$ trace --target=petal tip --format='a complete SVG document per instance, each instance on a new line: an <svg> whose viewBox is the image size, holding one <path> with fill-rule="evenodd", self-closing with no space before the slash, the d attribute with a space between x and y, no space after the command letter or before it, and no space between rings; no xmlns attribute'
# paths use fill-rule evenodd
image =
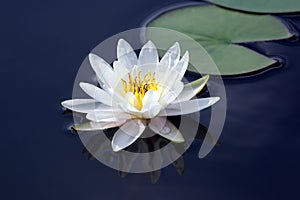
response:
<svg viewBox="0 0 300 200"><path fill-rule="evenodd" d="M156 50L156 47L154 43L150 40L145 44L143 44L145 45L141 48L144 49Z"/></svg>
<svg viewBox="0 0 300 200"><path fill-rule="evenodd" d="M119 42L117 43L126 42L126 40L122 38L121 38L117 41Z"/></svg>
<svg viewBox="0 0 300 200"><path fill-rule="evenodd" d="M67 101L69 100L64 100L66 101L62 101L61 104L63 107L67 107Z"/></svg>
<svg viewBox="0 0 300 200"><path fill-rule="evenodd" d="M99 57L93 53L89 53L88 56L90 61L91 60L95 58L95 57Z"/></svg>
<svg viewBox="0 0 300 200"><path fill-rule="evenodd" d="M204 80L204 85L206 85L210 77L210 75L206 75L201 78Z"/></svg>
<svg viewBox="0 0 300 200"><path fill-rule="evenodd" d="M82 89L84 87L88 84L84 82L80 82L79 85Z"/></svg>
<svg viewBox="0 0 300 200"><path fill-rule="evenodd" d="M172 140L172 142L177 143L181 143L185 142L185 139L181 136L180 136L174 140Z"/></svg>
<svg viewBox="0 0 300 200"><path fill-rule="evenodd" d="M179 47L180 47L179 42L175 42L174 45L174 46Z"/></svg>
<svg viewBox="0 0 300 200"><path fill-rule="evenodd" d="M153 42L150 40L144 45L148 45L146 46L149 47L155 46Z"/></svg>
<svg viewBox="0 0 300 200"><path fill-rule="evenodd" d="M112 148L114 152L119 152L119 151L123 149L118 146L114 144L112 144Z"/></svg>
<svg viewBox="0 0 300 200"><path fill-rule="evenodd" d="M220 100L220 97L213 97L210 103L212 105L216 103Z"/></svg>
<svg viewBox="0 0 300 200"><path fill-rule="evenodd" d="M121 38L118 40L118 47L126 45L124 46L126 46L130 45L129 44L125 39Z"/></svg>
<svg viewBox="0 0 300 200"><path fill-rule="evenodd" d="M183 56L183 58L186 58L184 59L188 61L189 59L189 51L186 51Z"/></svg>

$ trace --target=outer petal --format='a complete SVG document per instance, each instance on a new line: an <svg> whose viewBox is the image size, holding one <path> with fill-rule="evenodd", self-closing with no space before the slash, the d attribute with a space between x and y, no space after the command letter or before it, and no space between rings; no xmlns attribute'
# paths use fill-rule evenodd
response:
<svg viewBox="0 0 300 200"><path fill-rule="evenodd" d="M75 112L86 113L90 112L96 109L100 106L100 103L99 103L93 99L73 99L64 101L60 104L66 108L75 111Z"/></svg>
<svg viewBox="0 0 300 200"><path fill-rule="evenodd" d="M183 77L187 69L189 62L189 54L187 50L186 52L182 58L178 63L172 70L176 71L177 73L177 79L181 80Z"/></svg>
<svg viewBox="0 0 300 200"><path fill-rule="evenodd" d="M145 125L139 120L131 120L123 125L115 134L113 137L112 142L112 147L115 152L119 151L127 147L132 144L132 143L138 139L145 129Z"/></svg>
<svg viewBox="0 0 300 200"><path fill-rule="evenodd" d="M162 93L162 97L159 101L163 108L164 107L166 106L175 100L182 91L184 87L182 82L176 82L172 87L174 88L167 89Z"/></svg>
<svg viewBox="0 0 300 200"><path fill-rule="evenodd" d="M169 116L182 115L200 111L216 103L221 98L217 97L211 97L207 98L204 98L196 99L188 101L171 104L164 110L159 113L159 116Z"/></svg>
<svg viewBox="0 0 300 200"><path fill-rule="evenodd" d="M123 110L116 108L111 108L111 110L97 110L90 112L86 115L86 118L92 121L99 122L111 122L116 121L132 119L130 118L132 117L128 114L123 112Z"/></svg>
<svg viewBox="0 0 300 200"><path fill-rule="evenodd" d="M112 106L113 99L111 97L107 92L99 88L94 85L87 83L80 82L82 83L79 84L83 91L91 97L97 101L107 105Z"/></svg>
<svg viewBox="0 0 300 200"><path fill-rule="evenodd" d="M199 79L185 85L181 93L178 95L177 100L174 101L175 104L175 102L179 102L188 101L189 100L200 92L203 88L207 82L209 78L209 75L207 75Z"/></svg>
<svg viewBox="0 0 300 200"><path fill-rule="evenodd" d="M163 78L162 79L162 84L164 84L164 87L167 88L173 88L176 83L181 81L185 73L188 66L189 61L189 55L187 51L181 60L180 60L178 64L173 67L168 71L165 73Z"/></svg>
<svg viewBox="0 0 300 200"><path fill-rule="evenodd" d="M136 54L128 42L127 43L124 39L120 39L118 43L117 49L117 53L118 61L120 65L119 64L120 68L122 66L126 68L126 69L130 71L131 68L137 64L137 58Z"/></svg>
<svg viewBox="0 0 300 200"><path fill-rule="evenodd" d="M177 42L172 46L171 46L163 57L160 62L160 64L165 65L163 66L174 67L178 63L180 55L180 47L178 42Z"/></svg>
<svg viewBox="0 0 300 200"><path fill-rule="evenodd" d="M94 54L90 53L89 55L89 59L90 63L98 78L105 86L106 87L114 88L116 84L117 77L113 70L111 66L101 58L98 56Z"/></svg>
<svg viewBox="0 0 300 200"><path fill-rule="evenodd" d="M159 102L162 106L163 108L169 104L176 99L177 95L173 92L167 92Z"/></svg>
<svg viewBox="0 0 300 200"><path fill-rule="evenodd" d="M102 130L110 128L117 127L122 125L127 121L125 120L120 120L122 121L106 122L96 122L92 121L82 124L74 126L72 127L76 130L81 131L89 131Z"/></svg>
<svg viewBox="0 0 300 200"><path fill-rule="evenodd" d="M157 118L153 118L149 124L150 129L151 129L158 134L174 142L179 143L184 142L184 139L182 135L178 129L170 122L164 117L155 117Z"/></svg>
<svg viewBox="0 0 300 200"><path fill-rule="evenodd" d="M161 92L161 97L164 97L167 93L171 92L175 93L173 94L177 96L176 97L180 94L184 87L184 84L180 81L176 81L176 82L172 84L166 83L167 84L162 87L163 89L162 94Z"/></svg>
<svg viewBox="0 0 300 200"><path fill-rule="evenodd" d="M117 89L109 88L106 90L114 101L117 102L121 103L122 101L123 103L127 102L124 96L122 94L117 91L115 90Z"/></svg>
<svg viewBox="0 0 300 200"><path fill-rule="evenodd" d="M138 61L138 65L141 65L153 63L155 64L158 63L159 59L158 60L158 55L156 47L151 41L148 41L142 48L140 53Z"/></svg>

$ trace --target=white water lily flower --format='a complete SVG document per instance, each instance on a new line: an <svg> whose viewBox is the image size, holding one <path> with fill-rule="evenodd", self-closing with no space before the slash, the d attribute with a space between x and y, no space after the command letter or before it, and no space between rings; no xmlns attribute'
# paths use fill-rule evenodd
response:
<svg viewBox="0 0 300 200"><path fill-rule="evenodd" d="M80 88L93 99L73 99L62 102L63 106L76 112L85 113L89 122L73 127L81 131L86 131L101 130L114 127L120 127L114 135L112 142L112 147L114 151L119 151L127 147L140 137L147 125L154 132L174 142L180 143L184 141L184 138L178 129L170 122L165 118L169 116L182 115L197 112L210 106L218 101L220 97L214 97L195 99L191 100L205 85L208 80L208 75L188 84L184 85L182 79L188 66L189 60L189 55L187 51L180 60L180 48L177 42L172 46L160 60L155 45L150 41L145 44L141 50L138 58L130 45L124 40L120 38L117 48L117 55L118 59L113 64L113 69L106 61L94 54L89 54L89 61L98 78L101 88L88 83L80 83Z"/></svg>

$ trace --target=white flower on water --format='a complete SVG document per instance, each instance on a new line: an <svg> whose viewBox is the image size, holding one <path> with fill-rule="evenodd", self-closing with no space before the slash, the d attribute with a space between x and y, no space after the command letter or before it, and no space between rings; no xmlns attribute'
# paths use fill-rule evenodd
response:
<svg viewBox="0 0 300 200"><path fill-rule="evenodd" d="M113 64L113 69L106 61L94 54L89 54L89 60L91 65L97 76L101 88L91 84L81 82L80 86L85 93L91 97L91 99L73 99L62 102L63 106L76 112L85 113L89 122L87 123L75 126L74 128L81 131L103 130L108 128L119 127L112 140L112 147L114 151L119 151L127 147L135 141L141 136L147 125L154 132L174 142L180 143L184 141L184 137L176 127L165 118L169 116L182 115L197 112L210 106L218 101L219 97L200 98L191 100L205 85L208 80L208 75L185 85L182 80L189 63L189 54L187 51L180 59L180 48L178 43L175 43L160 60L155 45L150 41L144 45L138 57L130 45L124 40L120 38L117 48L117 60Z"/></svg>

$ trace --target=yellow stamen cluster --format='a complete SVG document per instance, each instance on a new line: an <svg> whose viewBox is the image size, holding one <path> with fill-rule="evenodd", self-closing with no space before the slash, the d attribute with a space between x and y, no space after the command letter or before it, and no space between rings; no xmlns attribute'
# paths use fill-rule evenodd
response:
<svg viewBox="0 0 300 200"><path fill-rule="evenodd" d="M129 92L132 92L135 96L138 102L138 105L133 105L136 107L139 109L140 109L144 106L143 105L142 101L147 91L152 90L158 90L158 85L155 79L155 73L153 73L153 74L149 72L145 75L143 79L141 77L141 72L139 71L137 76L133 78L131 74L129 72L128 75L128 83L123 79L122 78L122 83L123 89L125 94ZM134 104L133 101L132 104Z"/></svg>

